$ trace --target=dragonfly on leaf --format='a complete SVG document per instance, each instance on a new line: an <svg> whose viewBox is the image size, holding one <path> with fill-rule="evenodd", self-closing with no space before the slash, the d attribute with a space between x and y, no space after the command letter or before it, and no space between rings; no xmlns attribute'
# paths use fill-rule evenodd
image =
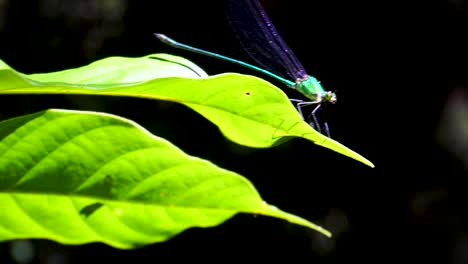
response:
<svg viewBox="0 0 468 264"><path fill-rule="evenodd" d="M324 102L333 104L337 102L336 94L330 91L326 91L321 84L315 77L308 75L305 69L291 50L279 34L262 6L258 0L225 0L226 10L226 15L234 33L235 33L243 48L250 57L263 68L258 67L251 64L177 42L163 34L155 33L156 37L163 42L171 46L231 62L265 74L283 83L288 87L298 91L309 100L289 99L296 103L296 107L300 114L304 120L309 120L309 116L312 117L310 124L315 129L321 133L323 129L329 138L330 136L328 125L325 121L321 126L317 117L317 112ZM302 107L314 105L314 107L307 118L304 118Z"/></svg>

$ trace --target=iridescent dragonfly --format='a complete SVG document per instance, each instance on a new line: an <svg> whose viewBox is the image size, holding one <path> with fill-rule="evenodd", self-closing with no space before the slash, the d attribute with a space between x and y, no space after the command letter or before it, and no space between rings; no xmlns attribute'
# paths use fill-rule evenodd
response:
<svg viewBox="0 0 468 264"><path fill-rule="evenodd" d="M177 42L163 34L155 33L155 36L164 43L174 47L205 55L240 65L267 75L283 83L288 87L298 91L304 95L308 100L290 99L291 101L296 103L296 107L304 120L302 108L311 105L316 105L313 109L310 114L313 120L310 123L315 129L321 133L322 127L319 122L316 114L322 104L328 102L333 104L337 101L335 92L326 91L317 79L307 73L305 69L291 50L280 36L258 0L225 0L227 17L233 30L247 54L264 68L257 67L251 64ZM323 128L328 136L330 136L328 125L325 121Z"/></svg>

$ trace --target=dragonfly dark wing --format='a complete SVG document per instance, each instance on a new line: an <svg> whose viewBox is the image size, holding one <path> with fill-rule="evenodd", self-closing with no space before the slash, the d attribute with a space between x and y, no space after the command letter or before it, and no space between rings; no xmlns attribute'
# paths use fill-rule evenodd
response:
<svg viewBox="0 0 468 264"><path fill-rule="evenodd" d="M245 51L260 65L272 72L285 78L291 78L293 82L298 78L302 78L306 75L306 71L292 51L280 36L258 0L225 0L226 8L226 14L233 30Z"/></svg>

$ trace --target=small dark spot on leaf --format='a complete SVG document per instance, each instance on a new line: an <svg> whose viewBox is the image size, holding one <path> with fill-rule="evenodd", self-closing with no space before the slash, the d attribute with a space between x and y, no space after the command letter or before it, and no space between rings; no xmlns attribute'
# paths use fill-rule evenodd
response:
<svg viewBox="0 0 468 264"><path fill-rule="evenodd" d="M111 175L106 175L103 180L103 184L104 183L106 187L108 187L112 186L113 182L113 179Z"/></svg>
<svg viewBox="0 0 468 264"><path fill-rule="evenodd" d="M98 209L103 206L103 204L98 202L96 203L91 204L87 206L86 206L80 210L80 215L85 215L83 216L88 217Z"/></svg>
<svg viewBox="0 0 468 264"><path fill-rule="evenodd" d="M250 92L246 92L245 95L250 96Z"/></svg>

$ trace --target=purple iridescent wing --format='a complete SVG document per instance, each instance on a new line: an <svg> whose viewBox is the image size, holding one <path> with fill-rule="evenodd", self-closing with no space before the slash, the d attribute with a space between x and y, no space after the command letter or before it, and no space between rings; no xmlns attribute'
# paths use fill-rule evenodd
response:
<svg viewBox="0 0 468 264"><path fill-rule="evenodd" d="M265 11L258 0L225 0L226 10L226 15L233 30L245 51L260 65L273 73L281 76L285 78L290 78L294 81L299 78L303 78L306 74L305 69L278 33Z"/></svg>

